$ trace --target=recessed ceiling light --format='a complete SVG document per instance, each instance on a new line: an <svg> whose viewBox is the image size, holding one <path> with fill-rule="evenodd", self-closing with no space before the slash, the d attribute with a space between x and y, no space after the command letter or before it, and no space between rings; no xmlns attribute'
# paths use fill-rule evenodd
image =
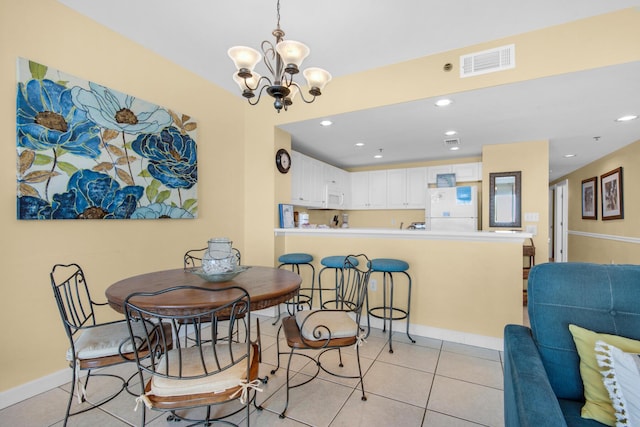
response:
<svg viewBox="0 0 640 427"><path fill-rule="evenodd" d="M453 146L448 149L451 151L456 151L460 149L461 148L457 146Z"/></svg>
<svg viewBox="0 0 640 427"><path fill-rule="evenodd" d="M566 154L562 157L567 158L571 158L576 156L576 154Z"/></svg>
<svg viewBox="0 0 640 427"><path fill-rule="evenodd" d="M357 147L361 147L365 146L365 143L363 142L358 142L354 144Z"/></svg>
<svg viewBox="0 0 640 427"><path fill-rule="evenodd" d="M454 130L450 130L445 132L445 135L450 136L456 135L457 133L458 132Z"/></svg>
<svg viewBox="0 0 640 427"><path fill-rule="evenodd" d="M377 154L373 156L375 157L374 158L378 159L383 158L383 155L381 154Z"/></svg>
<svg viewBox="0 0 640 427"><path fill-rule="evenodd" d="M332 121L328 120L324 120L320 122L320 125L324 127L329 126L330 126L334 123Z"/></svg>
<svg viewBox="0 0 640 427"><path fill-rule="evenodd" d="M439 99L435 104L436 106L441 107L450 105L453 101L449 99Z"/></svg>
<svg viewBox="0 0 640 427"><path fill-rule="evenodd" d="M623 116L615 120L618 122L624 122L633 120L638 118L638 116L636 115L625 115L627 116Z"/></svg>

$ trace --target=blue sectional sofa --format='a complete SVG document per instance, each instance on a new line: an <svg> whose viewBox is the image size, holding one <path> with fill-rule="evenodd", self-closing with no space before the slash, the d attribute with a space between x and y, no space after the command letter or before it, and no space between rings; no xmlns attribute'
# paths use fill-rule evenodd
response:
<svg viewBox="0 0 640 427"><path fill-rule="evenodd" d="M541 427L550 426L603 426L595 420L581 418L581 409L584 403L584 392L579 367L579 357L568 324L574 324L596 332L617 335L640 340L640 265L601 265L585 263L549 263L537 265L531 269L528 281L528 310L531 328L520 325L506 325L504 332L504 407L506 427L529 426Z"/></svg>

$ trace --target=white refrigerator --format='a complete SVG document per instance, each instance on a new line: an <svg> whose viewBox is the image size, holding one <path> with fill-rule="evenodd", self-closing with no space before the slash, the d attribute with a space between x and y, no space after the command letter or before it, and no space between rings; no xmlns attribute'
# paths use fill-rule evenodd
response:
<svg viewBox="0 0 640 427"><path fill-rule="evenodd" d="M478 231L477 217L478 213L477 200L477 186L459 186L457 187L435 188L428 189L425 224L426 230L437 231Z"/></svg>

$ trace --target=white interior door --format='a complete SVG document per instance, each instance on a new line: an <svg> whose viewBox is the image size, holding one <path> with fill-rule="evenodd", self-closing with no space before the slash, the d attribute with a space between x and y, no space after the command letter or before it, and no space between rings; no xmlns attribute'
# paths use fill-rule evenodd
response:
<svg viewBox="0 0 640 427"><path fill-rule="evenodd" d="M568 239L568 181L566 180L555 185L555 199L554 232L554 262L568 262L568 246L567 248Z"/></svg>

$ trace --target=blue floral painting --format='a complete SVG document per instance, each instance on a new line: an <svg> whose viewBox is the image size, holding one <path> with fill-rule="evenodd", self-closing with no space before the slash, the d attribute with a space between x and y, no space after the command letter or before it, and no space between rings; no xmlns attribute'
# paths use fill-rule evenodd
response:
<svg viewBox="0 0 640 427"><path fill-rule="evenodd" d="M92 82L88 82L29 60L19 58L18 65L16 124L17 156L17 219L132 219L195 218L197 214L197 146L195 139L197 125L189 116L172 111Z"/></svg>

